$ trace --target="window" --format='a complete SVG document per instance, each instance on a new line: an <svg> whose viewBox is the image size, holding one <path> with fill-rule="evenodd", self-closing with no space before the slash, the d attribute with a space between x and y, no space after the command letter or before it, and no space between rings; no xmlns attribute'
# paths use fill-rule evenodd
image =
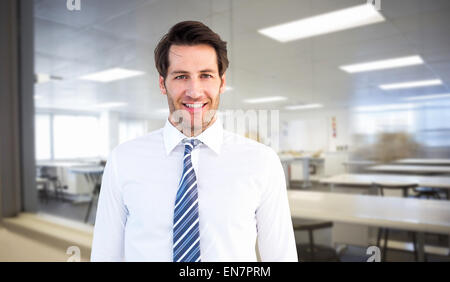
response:
<svg viewBox="0 0 450 282"><path fill-rule="evenodd" d="M383 132L407 132L411 133L415 131L415 118L416 112L409 110L404 111L387 111L377 112L361 113L357 113L354 118L355 133L371 135Z"/></svg>
<svg viewBox="0 0 450 282"><path fill-rule="evenodd" d="M95 116L67 115L54 115L53 124L54 156L55 159L86 158L99 156L101 139L100 133L99 118Z"/></svg>
<svg viewBox="0 0 450 282"><path fill-rule="evenodd" d="M442 147L450 145L450 128L449 124L450 114L450 109L447 107L429 107L420 112L420 129L418 132L418 138L421 143L427 146L434 147Z"/></svg>

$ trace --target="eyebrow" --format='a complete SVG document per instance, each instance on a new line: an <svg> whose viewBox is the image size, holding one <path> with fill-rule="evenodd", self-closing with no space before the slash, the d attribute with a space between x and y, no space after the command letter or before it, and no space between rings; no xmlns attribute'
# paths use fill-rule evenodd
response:
<svg viewBox="0 0 450 282"><path fill-rule="evenodd" d="M180 74L186 74L190 73L188 71L180 70L175 70L170 73L171 75ZM205 70L201 70L200 73L214 73L215 71L211 69L203 69Z"/></svg>

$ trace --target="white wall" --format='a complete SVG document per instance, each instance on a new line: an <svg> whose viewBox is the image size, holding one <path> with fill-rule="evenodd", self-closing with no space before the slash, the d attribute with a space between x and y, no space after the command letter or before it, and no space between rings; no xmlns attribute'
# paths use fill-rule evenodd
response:
<svg viewBox="0 0 450 282"><path fill-rule="evenodd" d="M280 141L280 148L284 151L288 150L303 151L316 151L320 150L333 152L338 151L338 147L345 146L349 146L351 142L350 123L350 115L347 110L332 110L320 109L316 110L312 109L311 110L291 112L282 112L280 115L280 124L281 128ZM336 136L333 135L333 116L336 121Z"/></svg>

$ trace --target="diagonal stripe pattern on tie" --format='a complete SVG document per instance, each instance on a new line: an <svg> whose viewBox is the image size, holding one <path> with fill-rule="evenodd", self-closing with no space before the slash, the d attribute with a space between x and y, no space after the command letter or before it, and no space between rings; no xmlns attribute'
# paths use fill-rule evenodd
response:
<svg viewBox="0 0 450 282"><path fill-rule="evenodd" d="M185 147L183 162L183 171L176 197L174 215L173 242L173 261L178 262L200 262L200 243L199 220L198 199L197 182L195 172L192 165L191 158L191 153L195 146L198 145L199 141L195 139L193 140L183 140Z"/></svg>

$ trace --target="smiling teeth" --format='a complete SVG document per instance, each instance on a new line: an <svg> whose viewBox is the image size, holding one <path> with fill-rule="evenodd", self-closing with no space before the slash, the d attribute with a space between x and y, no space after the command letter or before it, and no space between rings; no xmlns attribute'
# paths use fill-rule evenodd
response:
<svg viewBox="0 0 450 282"><path fill-rule="evenodd" d="M187 107L192 108L200 108L204 105L202 104L185 104Z"/></svg>

